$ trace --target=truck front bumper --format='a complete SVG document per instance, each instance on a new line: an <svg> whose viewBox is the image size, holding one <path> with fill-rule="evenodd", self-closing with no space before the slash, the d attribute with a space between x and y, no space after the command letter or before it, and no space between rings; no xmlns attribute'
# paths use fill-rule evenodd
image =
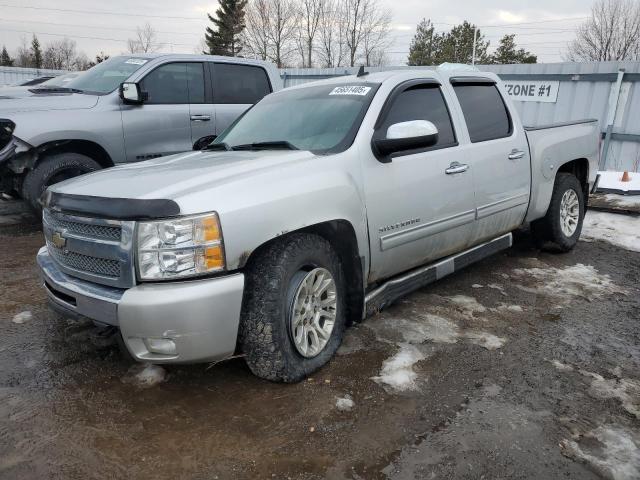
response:
<svg viewBox="0 0 640 480"><path fill-rule="evenodd" d="M125 345L133 357L142 362L161 363L193 363L219 360L232 355L236 347L245 275L239 273L216 278L180 282L143 284L127 289L121 289L99 285L70 276L59 270L44 246L38 253L37 260L50 303L54 309L66 315L87 317L99 323L116 326L120 329ZM154 351L161 344L165 353Z"/></svg>

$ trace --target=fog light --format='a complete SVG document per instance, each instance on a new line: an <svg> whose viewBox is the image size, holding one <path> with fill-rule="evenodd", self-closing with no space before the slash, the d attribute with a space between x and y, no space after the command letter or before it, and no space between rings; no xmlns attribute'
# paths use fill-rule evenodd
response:
<svg viewBox="0 0 640 480"><path fill-rule="evenodd" d="M144 342L149 352L158 354L167 355L173 355L177 354L177 349L174 341L170 339L158 338L145 338Z"/></svg>

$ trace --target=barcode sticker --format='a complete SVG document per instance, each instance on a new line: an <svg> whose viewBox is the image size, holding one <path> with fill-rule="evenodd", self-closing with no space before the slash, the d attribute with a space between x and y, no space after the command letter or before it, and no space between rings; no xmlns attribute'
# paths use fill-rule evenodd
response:
<svg viewBox="0 0 640 480"><path fill-rule="evenodd" d="M342 87L337 87L332 90L328 95L356 95L365 96L371 89L371 87L361 86L340 86Z"/></svg>

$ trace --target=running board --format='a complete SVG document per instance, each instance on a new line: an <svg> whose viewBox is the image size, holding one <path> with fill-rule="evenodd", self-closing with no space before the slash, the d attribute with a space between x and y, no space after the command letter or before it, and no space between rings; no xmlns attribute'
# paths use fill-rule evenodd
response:
<svg viewBox="0 0 640 480"><path fill-rule="evenodd" d="M371 291L365 297L365 317L375 314L398 299L416 290L436 281L465 267L512 246L512 234L508 233L485 243L451 256L445 258L435 263L417 268L399 276L393 278Z"/></svg>

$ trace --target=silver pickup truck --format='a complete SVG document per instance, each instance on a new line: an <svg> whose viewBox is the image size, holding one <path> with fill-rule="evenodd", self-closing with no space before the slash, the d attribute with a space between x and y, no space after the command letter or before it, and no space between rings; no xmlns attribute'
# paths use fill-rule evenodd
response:
<svg viewBox="0 0 640 480"><path fill-rule="evenodd" d="M39 211L41 195L48 186L65 179L122 163L130 163L196 149L207 144L230 125L239 115L266 95L282 88L282 83L275 65L256 60L203 55L161 54L142 54L113 57L62 84L45 84L19 89L0 89L0 128L13 125L13 145L8 147L0 140L0 192L17 193ZM4 147L13 149L4 153Z"/></svg>
<svg viewBox="0 0 640 480"><path fill-rule="evenodd" d="M528 221L538 243L566 252L575 246L580 234L588 195L597 175L598 125L594 120L524 129L497 76L485 72L406 71L353 76L311 83L269 95L242 116L206 149L95 172L51 186L45 194L43 224L47 244L36 256L52 306L65 313L85 316L113 330L135 360L154 363L207 362L242 354L254 374L273 381L297 382L326 363L340 345L346 326L384 308L398 298L513 244L511 232Z"/></svg>

